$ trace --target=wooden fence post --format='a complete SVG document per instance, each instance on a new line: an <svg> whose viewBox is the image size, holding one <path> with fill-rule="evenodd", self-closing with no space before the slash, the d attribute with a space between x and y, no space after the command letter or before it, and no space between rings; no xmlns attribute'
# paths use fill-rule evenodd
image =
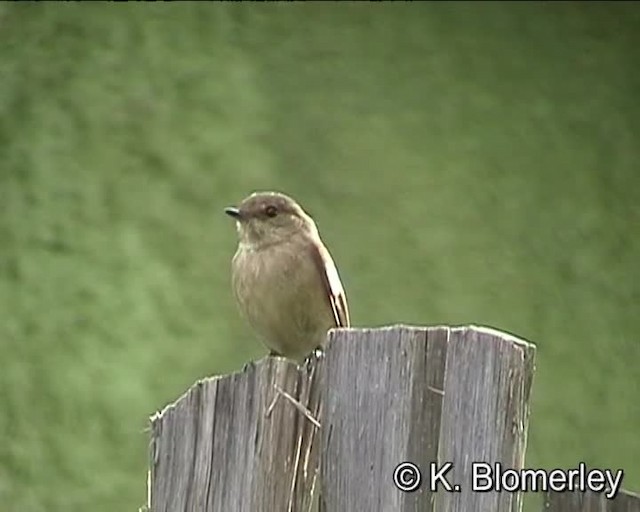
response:
<svg viewBox="0 0 640 512"><path fill-rule="evenodd" d="M271 511L295 512L309 510L318 464L318 442L314 442L317 430L314 421L319 412L322 360L299 368L292 362L279 358L267 358L249 365L240 373L199 381L179 399L151 418L150 471L148 477L148 508L154 512L188 512ZM308 417L301 413L296 407L306 408Z"/></svg>
<svg viewBox="0 0 640 512"><path fill-rule="evenodd" d="M266 358L232 375L200 380L180 398L152 417L147 508L154 512L307 512L319 506L321 512L361 511L372 512L402 511L461 512L475 511L520 512L523 504L521 492L472 491L472 469L475 462L492 471L498 463L505 469L523 470L535 352L535 346L504 333L483 327L431 327L396 326L373 329L341 329L331 331L325 355L300 366L281 358ZM545 493L544 512L640 512L640 497L625 490L609 501L604 494L576 492ZM314 500L316 481L320 484L319 504Z"/></svg>
<svg viewBox="0 0 640 512"><path fill-rule="evenodd" d="M435 510L439 512L472 511L513 512L521 509L520 493L471 492L471 465L475 462L500 463L505 468L523 468L529 412L528 401L532 381L535 349L533 345L501 332L479 327L452 328L442 327L429 328L397 326L393 328L332 330L326 354L321 469L321 510L328 512L352 510L375 511ZM422 482L413 492L402 492L394 487L394 474L411 487L411 466L405 466L401 475L395 471L402 462L411 462L420 471ZM443 475L451 485L460 485L456 492L443 492L443 485L437 485L437 494L430 490L432 467L436 474L449 461L453 467Z"/></svg>

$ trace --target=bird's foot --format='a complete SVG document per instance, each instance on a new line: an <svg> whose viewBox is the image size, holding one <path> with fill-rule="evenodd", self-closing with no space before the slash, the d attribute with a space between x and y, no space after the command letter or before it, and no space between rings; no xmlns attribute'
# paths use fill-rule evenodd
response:
<svg viewBox="0 0 640 512"><path fill-rule="evenodd" d="M324 352L321 347L317 347L305 358L304 362L304 366L307 371L309 371L317 361L324 358Z"/></svg>

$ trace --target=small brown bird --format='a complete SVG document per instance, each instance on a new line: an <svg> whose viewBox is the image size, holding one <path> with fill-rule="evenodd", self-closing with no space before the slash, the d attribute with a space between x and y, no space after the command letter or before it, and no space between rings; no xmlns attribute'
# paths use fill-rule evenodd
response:
<svg viewBox="0 0 640 512"><path fill-rule="evenodd" d="M239 244L232 261L232 286L239 308L251 326L263 340L272 354L300 360L316 348L324 346L328 329L335 327L348 327L350 322L346 298L336 267L327 249L321 240L314 220L291 198L278 192L257 192L244 199L238 207L227 207L225 212L236 220Z"/></svg>

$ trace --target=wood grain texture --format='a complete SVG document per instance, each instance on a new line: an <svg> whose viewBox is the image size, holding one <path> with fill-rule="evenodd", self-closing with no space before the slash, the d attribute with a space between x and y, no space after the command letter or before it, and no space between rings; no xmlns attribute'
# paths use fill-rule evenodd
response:
<svg viewBox="0 0 640 512"><path fill-rule="evenodd" d="M584 493L580 492L550 492L546 493L542 511L547 512L640 512L640 495L626 491L622 491L614 498L610 500L606 498L604 494L589 492Z"/></svg>
<svg viewBox="0 0 640 512"><path fill-rule="evenodd" d="M486 328L473 327L453 328L449 337L439 448L439 462L449 461L453 463L452 480L460 485L460 493L437 493L436 510L444 512L464 512L472 510L501 512L521 510L522 494L513 492L473 492L471 487L473 462L500 463L503 468L522 469L524 465L529 413L529 400L534 368L534 346L505 333Z"/></svg>
<svg viewBox="0 0 640 512"><path fill-rule="evenodd" d="M331 332L325 360L326 381L323 426L323 451L321 459L321 511L394 511L427 510L424 505L432 501L431 493L424 487L411 495L394 489L392 476L397 465L404 461L411 461L422 467L437 458L438 439L448 331L445 327L428 329L399 326L390 328L337 330Z"/></svg>
<svg viewBox="0 0 640 512"><path fill-rule="evenodd" d="M319 445L316 427L287 399L276 390L278 386L307 408L315 418L319 415L322 360L299 368L293 363L281 358L267 358L248 366L240 373L199 381L177 401L155 415L151 420L149 495L148 505L153 512L199 511L309 511L318 464Z"/></svg>
<svg viewBox="0 0 640 512"><path fill-rule="evenodd" d="M523 466L529 410L528 404L533 372L534 346L500 332L478 327L455 328L395 326L376 329L345 329L331 331L326 354L321 466L321 510L328 512L358 510L369 511L468 511L472 510L515 511L519 509L520 495L504 493L475 493L471 491L470 467L473 461L502 462L505 467L519 468ZM397 464L410 460L422 470L423 485L414 493L404 493L394 487L392 477ZM453 461L454 469L446 476L460 484L460 492L430 492L429 487L429 465Z"/></svg>
<svg viewBox="0 0 640 512"><path fill-rule="evenodd" d="M149 479L149 505L152 512L308 511L315 507L312 490L320 466L320 510L327 512L353 511L381 512L490 510L494 512L519 511L521 495L509 493L473 493L470 484L470 468L472 461L501 462L506 469L523 467L529 409L528 404L533 372L534 346L506 334L477 326L464 328L395 326L376 329L332 329L325 356L301 367L281 358L266 358L233 375L201 380L184 395L152 418L151 461ZM399 463L410 460L422 470L422 486L413 493L400 492L393 484L393 472ZM429 466L448 461L455 465L447 477L460 484L460 492L430 491ZM288 393L322 423L321 430L277 389Z"/></svg>

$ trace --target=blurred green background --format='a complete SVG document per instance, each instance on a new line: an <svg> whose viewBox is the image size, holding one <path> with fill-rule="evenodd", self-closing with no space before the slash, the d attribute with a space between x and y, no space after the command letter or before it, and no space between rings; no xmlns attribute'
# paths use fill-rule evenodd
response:
<svg viewBox="0 0 640 512"><path fill-rule="evenodd" d="M511 331L538 344L527 466L570 467L578 463L626 469L624 488L640 491L640 166L640 11L634 3L276 4L0 4L0 512L136 510L145 500L147 418L203 376L233 371L266 353L238 315L230 293L229 266L236 242L234 225L221 211L256 189L288 191L314 215L340 269L355 325L480 323Z"/></svg>

